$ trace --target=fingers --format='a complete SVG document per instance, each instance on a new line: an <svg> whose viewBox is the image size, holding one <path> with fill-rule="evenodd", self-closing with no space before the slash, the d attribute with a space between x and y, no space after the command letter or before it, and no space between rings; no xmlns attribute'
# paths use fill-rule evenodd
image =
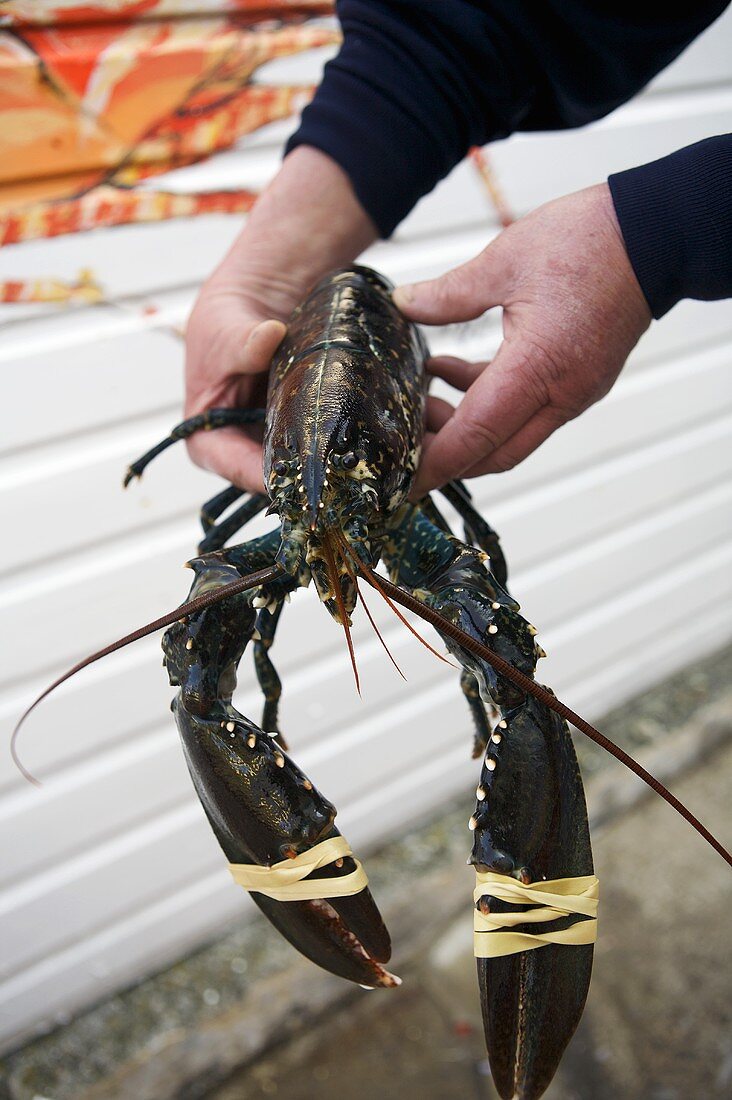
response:
<svg viewBox="0 0 732 1100"><path fill-rule="evenodd" d="M393 299L398 308L414 321L429 324L447 324L475 319L488 309L502 303L506 274L501 260L497 258L495 250L490 245L476 257L436 279L396 288L393 294Z"/></svg>
<svg viewBox="0 0 732 1100"><path fill-rule="evenodd" d="M428 372L431 376L440 378L455 388L465 392L489 364L487 361L473 363L453 356L437 356L428 360L426 366Z"/></svg>
<svg viewBox="0 0 732 1100"><path fill-rule="evenodd" d="M426 429L428 432L435 433L439 432L455 413L455 409L449 402L437 397L430 396L427 400L426 413Z"/></svg>
<svg viewBox="0 0 732 1100"><path fill-rule="evenodd" d="M462 476L469 478L485 474L505 472L512 469L532 453L558 428L568 421L567 413L553 407L546 407L537 412L525 425L508 440L494 451L486 458L466 471Z"/></svg>
<svg viewBox="0 0 732 1100"><path fill-rule="evenodd" d="M452 417L444 425L424 453L417 479L417 491L426 492L483 464L515 435L548 403L546 391L536 383L530 360L530 351L518 341L504 340L490 368L479 373Z"/></svg>

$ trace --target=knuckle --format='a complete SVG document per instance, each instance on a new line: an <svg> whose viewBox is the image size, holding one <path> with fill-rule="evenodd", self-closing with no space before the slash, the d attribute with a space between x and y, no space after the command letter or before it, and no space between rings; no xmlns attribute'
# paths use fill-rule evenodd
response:
<svg viewBox="0 0 732 1100"><path fill-rule="evenodd" d="M503 448L490 457L490 472L504 473L513 469L520 462L520 457L512 452Z"/></svg>
<svg viewBox="0 0 732 1100"><path fill-rule="evenodd" d="M525 346L523 371L525 384L531 388L539 404L543 407L550 407L555 410L562 423L579 415L593 400L588 393L588 380L582 363L576 361L571 351L564 353L560 349L545 341L532 341Z"/></svg>
<svg viewBox="0 0 732 1100"><path fill-rule="evenodd" d="M563 384L566 373L566 362L563 356L545 341L531 341L527 346L525 355L526 369L529 376L543 392L547 396Z"/></svg>
<svg viewBox="0 0 732 1100"><path fill-rule="evenodd" d="M441 305L445 305L461 297L472 282L471 273L469 265L463 265L451 269L433 283L436 297Z"/></svg>
<svg viewBox="0 0 732 1100"><path fill-rule="evenodd" d="M477 414L469 413L463 417L461 428L465 439L469 446L482 454L486 454L493 451L499 446L500 440L496 431Z"/></svg>

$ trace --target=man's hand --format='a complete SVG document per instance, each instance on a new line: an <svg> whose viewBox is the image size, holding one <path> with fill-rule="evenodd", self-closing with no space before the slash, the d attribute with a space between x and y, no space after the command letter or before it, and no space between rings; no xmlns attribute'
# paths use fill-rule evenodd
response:
<svg viewBox="0 0 732 1100"><path fill-rule="evenodd" d="M278 175L261 196L227 256L202 289L188 323L186 337L186 418L216 406L263 407L270 361L286 330L284 322L316 281L332 268L348 263L376 238L376 230L353 193L347 177L333 160L314 148L300 146L286 158ZM230 429L194 434L187 446L194 462L251 491L263 491L261 432Z"/></svg>
<svg viewBox="0 0 732 1100"><path fill-rule="evenodd" d="M275 307L266 305L266 294L261 300L248 296L243 286L229 285L223 280L220 269L203 288L186 327L186 393L185 416L189 417L210 408L231 406L251 408L262 407L266 396L266 374L271 359L286 330L284 322L273 318L276 313ZM263 491L261 431L227 428L194 435L188 442L189 453L196 464L218 473L235 484L253 491Z"/></svg>
<svg viewBox="0 0 732 1100"><path fill-rule="evenodd" d="M651 313L630 264L606 183L546 204L506 229L477 257L437 279L395 290L394 301L411 320L428 324L444 324L475 319L492 307L503 306L503 341L493 361L472 364L452 357L434 358L428 366L431 372L466 393L456 410L445 401L429 400L428 432L414 494L418 496L455 478L509 470L536 449L553 431L608 393L632 349L651 322Z"/></svg>

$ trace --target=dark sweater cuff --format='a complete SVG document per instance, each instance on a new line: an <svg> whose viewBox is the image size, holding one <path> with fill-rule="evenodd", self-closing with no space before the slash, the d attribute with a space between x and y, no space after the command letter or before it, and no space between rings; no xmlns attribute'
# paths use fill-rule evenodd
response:
<svg viewBox="0 0 732 1100"><path fill-rule="evenodd" d="M723 135L702 141L654 162L610 176L608 182L630 260L653 315L658 319L683 298L710 300L732 297L732 135Z"/></svg>
<svg viewBox="0 0 732 1100"><path fill-rule="evenodd" d="M383 236L388 237L419 200L462 160L470 146L507 135L513 127L497 118L498 110L509 111L502 88L504 65L500 47L482 28L481 64L489 64L496 83L495 104L487 110L474 93L473 69L477 63L465 43L477 17L471 3L452 3L441 6L413 3L407 13L397 4L364 0L343 0L337 6L345 38L338 56L327 64L314 100L304 111L300 127L287 143L286 154L303 143L316 147L336 161L349 177L359 200Z"/></svg>

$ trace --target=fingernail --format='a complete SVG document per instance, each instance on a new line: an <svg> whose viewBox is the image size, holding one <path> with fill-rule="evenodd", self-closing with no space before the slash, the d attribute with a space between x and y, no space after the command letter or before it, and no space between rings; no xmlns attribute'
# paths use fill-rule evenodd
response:
<svg viewBox="0 0 732 1100"><path fill-rule="evenodd" d="M396 288L393 292L392 297L395 304L400 309L408 306L412 301L414 297L414 289L413 285L407 284Z"/></svg>
<svg viewBox="0 0 732 1100"><path fill-rule="evenodd" d="M266 327L274 325L277 326L280 331L280 339L286 331L286 324L276 319L272 318L258 322L248 335L246 342L247 345Z"/></svg>

